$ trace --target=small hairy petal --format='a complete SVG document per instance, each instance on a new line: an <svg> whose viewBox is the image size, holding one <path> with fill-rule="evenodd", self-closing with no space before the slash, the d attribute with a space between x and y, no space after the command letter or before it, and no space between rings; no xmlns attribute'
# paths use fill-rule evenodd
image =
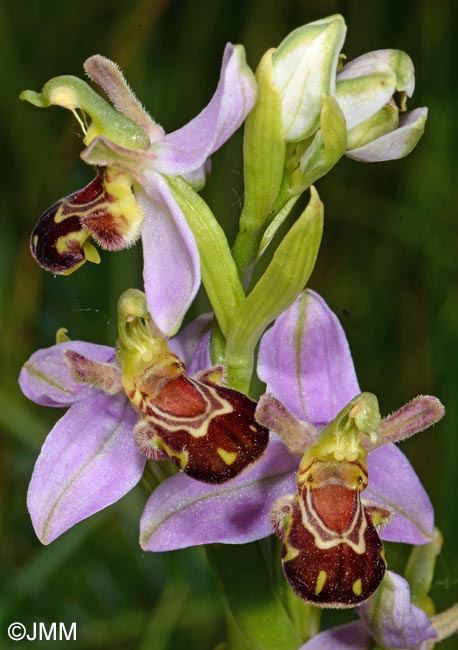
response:
<svg viewBox="0 0 458 650"><path fill-rule="evenodd" d="M213 153L238 129L253 106L256 98L256 85L253 73L246 64L243 46L227 44L224 54L220 78L216 91L207 107L202 110L200 114L179 130L167 135L161 140L153 144L152 151L158 156L154 166L159 172L171 175L180 175L187 174L201 167L209 156Z"/></svg>
<svg viewBox="0 0 458 650"><path fill-rule="evenodd" d="M316 429L308 423L300 421L291 414L274 396L266 392L260 399L255 413L255 417L257 422L279 434L290 451L294 454L302 457L307 447L311 445L317 433Z"/></svg>
<svg viewBox="0 0 458 650"><path fill-rule="evenodd" d="M425 641L436 638L436 634L428 617L421 609L411 604L409 586L406 580L393 572L388 571L378 591L367 601L358 608L358 613L377 643L386 648L401 648L405 650L418 650Z"/></svg>
<svg viewBox="0 0 458 650"><path fill-rule="evenodd" d="M144 128L151 140L153 140L163 135L163 130L156 124L145 110L127 83L120 69L117 64L105 57L100 55L95 55L88 58L83 65L86 72L98 85L102 87L112 102L116 109Z"/></svg>
<svg viewBox="0 0 458 650"><path fill-rule="evenodd" d="M289 453L279 439L273 439L264 455L253 467L232 480L217 486L205 484L191 479L182 473L165 480L154 492L147 503L140 522L140 544L146 551L164 551L207 543L246 543L271 535L270 511L276 500L283 495L293 493L296 488L295 471L297 467L297 459Z"/></svg>
<svg viewBox="0 0 458 650"><path fill-rule="evenodd" d="M423 544L431 541L434 527L434 513L430 500L414 470L405 456L395 445L389 444L369 454L368 462L369 485L363 496L389 509L393 516L386 528L379 534L383 540L414 544Z"/></svg>
<svg viewBox="0 0 458 650"><path fill-rule="evenodd" d="M319 427L329 423L346 404L360 392L348 344L343 330L337 318L319 295L307 289L296 300L282 315L277 318L272 328L262 337L258 363L258 375L267 385L267 392L271 392L289 411L297 417Z"/></svg>
<svg viewBox="0 0 458 650"><path fill-rule="evenodd" d="M48 544L77 523L120 499L140 480L146 460L137 449L132 435L137 416L124 394L113 397L99 392L75 403L57 423L47 437L35 465L28 492L27 502L35 532L42 543Z"/></svg>
<svg viewBox="0 0 458 650"><path fill-rule="evenodd" d="M148 309L155 323L164 335L171 336L177 331L200 285L200 263L196 242L181 210L173 198L167 182L158 174L152 174L147 191L136 190L136 198L144 214L142 237L144 256L144 269L143 273L145 290L147 297Z"/></svg>
<svg viewBox="0 0 458 650"><path fill-rule="evenodd" d="M114 358L115 350L111 347L78 341L67 341L35 352L24 365L19 376L19 384L22 391L27 398L41 405L55 407L66 407L94 393L94 389L89 385L80 383L74 380L68 363L65 359L65 353L69 351L74 352L96 362L107 363Z"/></svg>
<svg viewBox="0 0 458 650"><path fill-rule="evenodd" d="M72 350L68 350L64 355L69 365L73 377L77 382L91 385L95 387L109 395L113 395L123 390L121 371L118 363L104 363L96 362Z"/></svg>
<svg viewBox="0 0 458 650"><path fill-rule="evenodd" d="M369 650L372 639L364 624L359 620L321 632L309 641L301 646L299 650Z"/></svg>
<svg viewBox="0 0 458 650"><path fill-rule="evenodd" d="M390 442L398 442L407 438L431 426L441 419L445 413L444 407L438 398L431 396L418 396L393 413L383 419L377 430L377 438L373 441L365 442L364 446L369 451L384 445Z"/></svg>

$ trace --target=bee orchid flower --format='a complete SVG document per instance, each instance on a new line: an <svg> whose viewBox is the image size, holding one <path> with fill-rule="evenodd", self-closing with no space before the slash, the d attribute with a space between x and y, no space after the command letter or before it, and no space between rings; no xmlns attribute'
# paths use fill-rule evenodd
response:
<svg viewBox="0 0 458 650"><path fill-rule="evenodd" d="M181 176L195 187L203 187L209 158L240 126L256 100L256 83L252 72L246 63L242 45L228 44L225 49L219 82L215 93L207 106L185 126L168 134L147 113L129 87L117 65L103 56L95 55L85 61L85 72L105 91L113 105L108 103L81 79L71 76L56 77L47 82L40 93L27 90L20 97L39 107L57 105L69 109L78 120L83 131L85 148L81 155L83 160L97 169L97 176L85 187L59 200L44 212L34 229L31 238L32 253L39 264L53 273L68 274L80 267L86 261L100 262L99 254L90 239L106 250L119 250L132 246L141 235L144 253L144 284L148 299L148 307L163 335L170 336L176 332L200 284L200 266L197 246L182 209L178 205L167 182L167 176Z"/></svg>
<svg viewBox="0 0 458 650"><path fill-rule="evenodd" d="M60 340L55 346L35 352L22 369L19 380L22 391L30 399L41 405L70 408L48 435L35 465L28 492L28 507L37 536L46 545L76 523L115 502L136 485L142 476L147 459L158 461L169 458L188 475L186 483L190 491L194 482L203 481L218 484L231 479L257 460L264 453L268 440L268 430L254 421L256 403L241 393L224 386L221 367L210 367L205 345L199 345L209 325L209 318L201 317L168 342L159 336L147 310L145 294L136 290L127 290L120 298L118 305L119 336L116 348L78 341Z"/></svg>

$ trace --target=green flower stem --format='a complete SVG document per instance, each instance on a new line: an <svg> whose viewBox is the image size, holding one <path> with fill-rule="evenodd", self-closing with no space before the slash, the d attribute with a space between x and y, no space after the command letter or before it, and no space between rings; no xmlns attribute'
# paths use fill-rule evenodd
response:
<svg viewBox="0 0 458 650"><path fill-rule="evenodd" d="M179 177L168 177L167 180L176 201L183 212L197 242L201 263L202 281L223 335L226 335L229 325L234 313L245 296L239 277L237 268L231 255L225 234L207 204L197 193L194 189Z"/></svg>
<svg viewBox="0 0 458 650"><path fill-rule="evenodd" d="M457 633L458 629L458 603L450 608L432 618L433 626L437 634L437 638L436 642L439 642L447 638L452 635Z"/></svg>
<svg viewBox="0 0 458 650"><path fill-rule="evenodd" d="M209 563L221 585L229 607L235 619L252 650L297 650L301 644L301 640L294 628L276 592L262 555L260 546L256 543L241 545L207 545L206 550Z"/></svg>
<svg viewBox="0 0 458 650"><path fill-rule="evenodd" d="M246 217L247 209L245 205L240 220L240 227L232 251L232 255L236 264L244 287L246 288L250 283L255 264L270 243L276 232L289 215L295 204L300 197L299 193L289 198L289 186L292 175L285 173L281 187L273 208L260 226L244 225L251 220Z"/></svg>

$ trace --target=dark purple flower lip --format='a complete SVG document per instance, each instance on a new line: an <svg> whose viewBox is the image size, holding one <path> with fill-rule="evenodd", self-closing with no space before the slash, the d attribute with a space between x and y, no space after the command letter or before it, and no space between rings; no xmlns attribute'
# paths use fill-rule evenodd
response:
<svg viewBox="0 0 458 650"><path fill-rule="evenodd" d="M70 274L87 261L99 263L100 257L94 246L88 241L91 236L104 250L120 250L130 246L138 239L143 216L132 192L130 176L107 166L98 169L97 176L85 187L70 194L57 201L42 214L32 233L30 242L32 255L41 267L56 274Z"/></svg>
<svg viewBox="0 0 458 650"><path fill-rule="evenodd" d="M82 218L89 213L96 211L103 197L103 175L100 171L93 180L83 188L67 195L54 203L42 214L32 232L30 242L31 251L34 258L41 267L56 274L69 274L78 268L86 261L85 244L90 235L89 231L83 225Z"/></svg>

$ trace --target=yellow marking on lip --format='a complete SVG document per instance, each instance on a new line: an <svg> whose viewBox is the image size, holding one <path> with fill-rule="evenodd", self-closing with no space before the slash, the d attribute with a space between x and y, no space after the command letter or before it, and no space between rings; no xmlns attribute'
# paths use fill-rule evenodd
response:
<svg viewBox="0 0 458 650"><path fill-rule="evenodd" d="M293 560L300 554L300 551L292 546L291 544L285 543L286 553L283 557L283 560L282 558L283 563Z"/></svg>
<svg viewBox="0 0 458 650"><path fill-rule="evenodd" d="M226 465L230 466L231 465L236 461L237 457L237 453L235 452L230 452L222 448L217 448L217 452L220 457Z"/></svg>
<svg viewBox="0 0 458 650"><path fill-rule="evenodd" d="M319 594L322 590L323 589L327 579L327 572L323 570L320 570L320 571L317 578L315 586L315 595L319 595Z"/></svg>
<svg viewBox="0 0 458 650"><path fill-rule="evenodd" d="M185 469L187 467L189 459L189 453L185 450L178 452L173 450L158 436L154 436L153 441L156 448L161 449L171 458L177 461L181 469Z"/></svg>
<svg viewBox="0 0 458 650"><path fill-rule="evenodd" d="M362 583L361 579L358 579L353 583L352 588L353 593L357 596L360 596L362 593Z"/></svg>
<svg viewBox="0 0 458 650"><path fill-rule="evenodd" d="M249 425L249 429L253 432L256 433L258 431L256 427L253 425Z"/></svg>

